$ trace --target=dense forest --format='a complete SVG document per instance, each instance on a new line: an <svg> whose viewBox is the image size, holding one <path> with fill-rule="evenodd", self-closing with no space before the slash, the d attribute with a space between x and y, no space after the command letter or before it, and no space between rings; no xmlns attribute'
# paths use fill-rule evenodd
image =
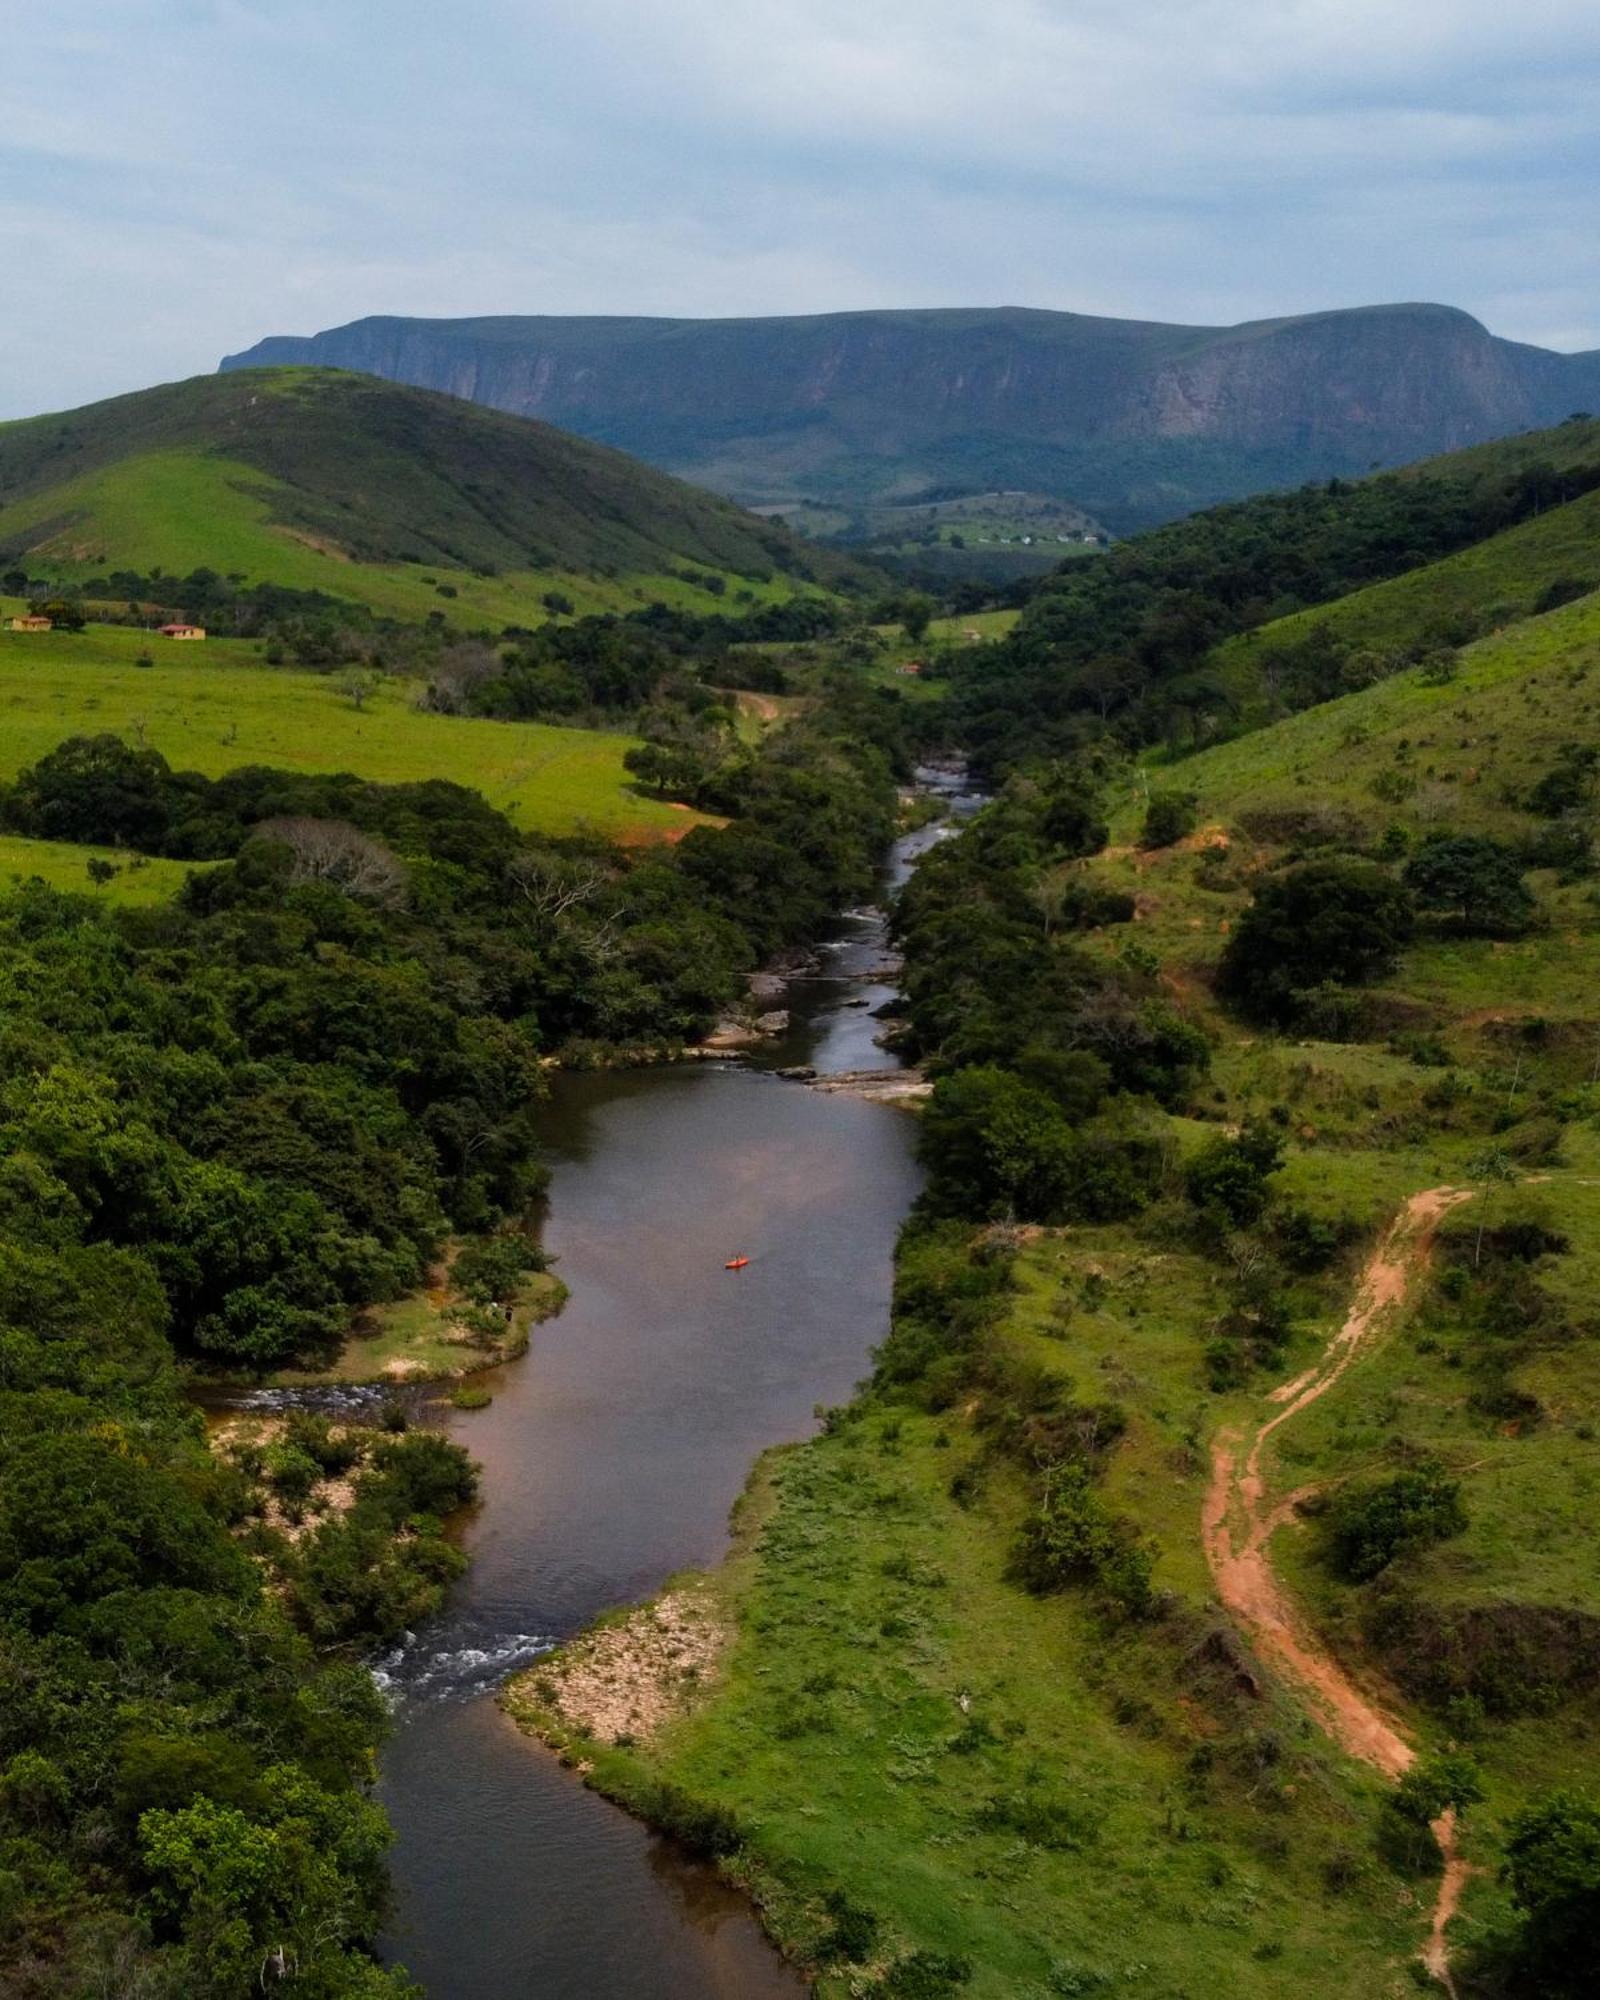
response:
<svg viewBox="0 0 1600 2000"><path fill-rule="evenodd" d="M741 760L738 818L632 858L593 842L529 840L472 794L442 783L395 787L253 769L208 782L113 737L70 740L4 789L0 820L15 830L203 861L177 905L121 911L31 884L0 906L0 1119L0 1655L0 1984L20 1995L236 1996L287 1975L305 1995L400 1994L407 1984L369 1957L384 1898L385 1823L366 1795L384 1711L358 1652L425 1615L460 1562L439 1524L472 1493L472 1469L456 1446L404 1430L352 1433L306 1417L268 1447L214 1456L181 1389L188 1368L254 1371L335 1351L357 1308L413 1289L448 1234L476 1243L474 1278L488 1304L539 1258L528 1217L541 1183L535 1124L545 1058L585 1061L619 1045L678 1045L705 1028L758 962L867 889L888 831L905 751L893 700L841 686ZM307 1496L328 1477L351 1489L342 1513L306 1513Z"/></svg>

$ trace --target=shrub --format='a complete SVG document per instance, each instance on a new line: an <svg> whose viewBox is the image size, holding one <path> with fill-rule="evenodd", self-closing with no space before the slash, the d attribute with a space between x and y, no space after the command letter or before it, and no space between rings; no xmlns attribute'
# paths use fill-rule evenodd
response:
<svg viewBox="0 0 1600 2000"><path fill-rule="evenodd" d="M1434 1460L1383 1481L1343 1493L1330 1511L1331 1551L1336 1567L1351 1581L1366 1582L1378 1575L1401 1554L1434 1544L1464 1531L1468 1522L1458 1486Z"/></svg>
<svg viewBox="0 0 1600 2000"><path fill-rule="evenodd" d="M1045 1476L1041 1498L1019 1537L1012 1564L1012 1576L1033 1594L1046 1595L1077 1585L1092 1586L1120 1609L1139 1616L1150 1607L1153 1560L1131 1523L1114 1513L1094 1490L1088 1470L1083 1464L1053 1467Z"/></svg>
<svg viewBox="0 0 1600 2000"><path fill-rule="evenodd" d="M1159 792L1151 795L1145 815L1139 843L1144 849L1155 849L1173 845L1192 831L1196 823L1196 796L1186 792Z"/></svg>

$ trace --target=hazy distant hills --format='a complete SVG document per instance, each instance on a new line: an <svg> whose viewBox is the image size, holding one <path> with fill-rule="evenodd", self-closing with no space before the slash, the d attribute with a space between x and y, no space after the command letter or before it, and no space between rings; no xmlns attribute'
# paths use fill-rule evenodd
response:
<svg viewBox="0 0 1600 2000"><path fill-rule="evenodd" d="M754 505L809 499L852 510L883 502L1004 488L1063 496L1122 531L1251 491L1401 462L1549 423L1600 404L1600 353L1565 355L1497 338L1466 313L1436 305L1390 305L1206 329L1020 309L867 312L734 320L526 317L439 320L375 317L305 338L277 336L223 362L222 368L312 362L364 371L535 417L622 448L691 480Z"/></svg>

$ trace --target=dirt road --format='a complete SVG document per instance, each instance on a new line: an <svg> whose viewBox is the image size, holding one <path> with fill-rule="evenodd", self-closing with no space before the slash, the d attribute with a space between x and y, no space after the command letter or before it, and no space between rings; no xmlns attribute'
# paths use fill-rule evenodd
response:
<svg viewBox="0 0 1600 2000"><path fill-rule="evenodd" d="M1348 1316L1314 1367L1270 1393L1275 1409L1258 1427L1246 1450L1239 1431L1222 1432L1213 1446L1211 1479L1201 1519L1205 1550L1222 1602L1250 1636L1260 1654L1291 1685L1326 1732L1349 1753L1395 1781L1414 1763L1416 1752L1374 1699L1356 1686L1299 1615L1270 1564L1270 1538L1311 1489L1299 1489L1268 1505L1262 1462L1266 1444L1277 1430L1333 1388L1404 1300L1424 1264L1440 1217L1472 1196L1470 1190L1437 1187L1410 1197L1367 1266ZM1459 1902L1468 1871L1456 1850L1454 1814L1447 1811L1432 1827L1446 1861L1423 1962L1452 1993L1445 1932Z"/></svg>

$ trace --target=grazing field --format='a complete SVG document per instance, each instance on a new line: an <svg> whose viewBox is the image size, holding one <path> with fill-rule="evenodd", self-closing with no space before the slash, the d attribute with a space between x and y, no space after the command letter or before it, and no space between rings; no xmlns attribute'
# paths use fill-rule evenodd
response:
<svg viewBox="0 0 1600 2000"><path fill-rule="evenodd" d="M358 710L331 677L264 666L249 644L211 642L184 649L129 629L93 626L81 634L0 635L0 777L10 777L73 735L107 732L160 751L173 766L212 776L252 763L305 772L349 771L377 782L400 783L440 777L473 788L526 829L559 834L583 828L629 840L675 837L701 817L636 793L621 760L633 739L612 732L448 717L416 710L414 683L388 681Z"/></svg>
<svg viewBox="0 0 1600 2000"><path fill-rule="evenodd" d="M208 865L136 856L121 851L0 834L0 894L30 880L40 880L55 889L91 895L97 899L121 905L146 905L166 901L178 891L193 868ZM87 873L90 860L103 862L117 871L109 881L97 883Z"/></svg>
<svg viewBox="0 0 1600 2000"><path fill-rule="evenodd" d="M1362 649L1402 648L1433 643L1453 644L1491 625L1506 626L1537 611L1552 590L1570 596L1600 588L1600 490L1588 494L1439 561L1353 593L1332 603L1293 614L1230 640L1216 650L1208 664L1230 688L1250 693L1263 655L1323 631Z"/></svg>

